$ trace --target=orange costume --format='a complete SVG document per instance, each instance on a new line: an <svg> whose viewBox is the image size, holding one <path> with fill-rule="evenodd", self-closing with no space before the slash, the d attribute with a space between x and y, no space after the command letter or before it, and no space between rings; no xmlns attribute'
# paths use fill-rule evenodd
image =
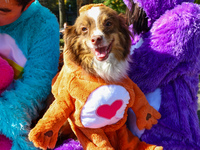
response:
<svg viewBox="0 0 200 150"><path fill-rule="evenodd" d="M28 138L33 142L36 147L47 148L54 148L57 140L59 130L68 118L68 120L72 129L81 143L84 149L94 150L97 149L109 149L116 150L118 149L123 150L127 149L134 150L154 149L159 147L142 142L127 129L125 123L127 119L127 114L128 108L132 108L136 115L137 119L137 125L140 130L144 128L149 129L153 126L152 125L157 123L157 119L159 119L160 115L154 108L150 106L141 90L128 77L123 79L121 82L111 83L106 83L103 79L92 76L88 74L80 67L71 62L65 60L64 65L59 73L53 86L52 91L55 97L55 101L51 105L43 117L31 131Z"/></svg>

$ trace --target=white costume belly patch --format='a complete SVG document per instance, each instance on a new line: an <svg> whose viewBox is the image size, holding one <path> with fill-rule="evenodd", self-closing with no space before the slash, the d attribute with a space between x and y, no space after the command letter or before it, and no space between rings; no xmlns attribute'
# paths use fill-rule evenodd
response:
<svg viewBox="0 0 200 150"><path fill-rule="evenodd" d="M123 118L125 110L129 101L130 97L128 92L124 87L117 85L106 85L98 88L90 94L85 105L84 106L81 113L81 121L84 127L93 128L98 128L117 123L119 120Z"/></svg>

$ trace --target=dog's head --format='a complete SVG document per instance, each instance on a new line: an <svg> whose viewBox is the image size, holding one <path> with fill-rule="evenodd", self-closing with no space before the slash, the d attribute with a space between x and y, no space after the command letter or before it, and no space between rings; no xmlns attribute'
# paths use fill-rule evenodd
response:
<svg viewBox="0 0 200 150"><path fill-rule="evenodd" d="M130 34L125 18L121 15L118 15L117 12L110 8L100 4L83 6L80 10L80 15L77 19L74 25L66 29L64 38L65 40L65 53L69 53L69 57L66 59L70 59L77 64L81 66L86 71L102 78L108 81L118 81L125 76L128 69L128 61L129 51L131 43Z"/></svg>

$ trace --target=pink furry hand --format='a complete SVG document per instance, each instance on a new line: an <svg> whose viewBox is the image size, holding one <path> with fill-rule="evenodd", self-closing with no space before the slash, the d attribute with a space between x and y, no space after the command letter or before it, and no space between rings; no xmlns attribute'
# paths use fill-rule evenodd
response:
<svg viewBox="0 0 200 150"><path fill-rule="evenodd" d="M12 67L11 67L7 61L0 57L0 94L12 83L14 76L14 71Z"/></svg>

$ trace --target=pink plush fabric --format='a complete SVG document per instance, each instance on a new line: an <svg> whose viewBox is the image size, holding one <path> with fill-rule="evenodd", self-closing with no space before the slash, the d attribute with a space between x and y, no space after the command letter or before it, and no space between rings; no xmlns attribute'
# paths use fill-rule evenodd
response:
<svg viewBox="0 0 200 150"><path fill-rule="evenodd" d="M12 146L12 141L8 139L8 138L1 134L0 135L0 149L3 150L10 150Z"/></svg>
<svg viewBox="0 0 200 150"><path fill-rule="evenodd" d="M0 57L0 94L10 85L13 80L14 76L14 71L12 67L11 67L7 61ZM10 150L12 146L12 141L8 138L5 136L1 134L0 135L0 149L3 150Z"/></svg>
<svg viewBox="0 0 200 150"><path fill-rule="evenodd" d="M11 67L7 61L0 57L0 94L10 85L13 80L14 76L14 72L12 67Z"/></svg>

